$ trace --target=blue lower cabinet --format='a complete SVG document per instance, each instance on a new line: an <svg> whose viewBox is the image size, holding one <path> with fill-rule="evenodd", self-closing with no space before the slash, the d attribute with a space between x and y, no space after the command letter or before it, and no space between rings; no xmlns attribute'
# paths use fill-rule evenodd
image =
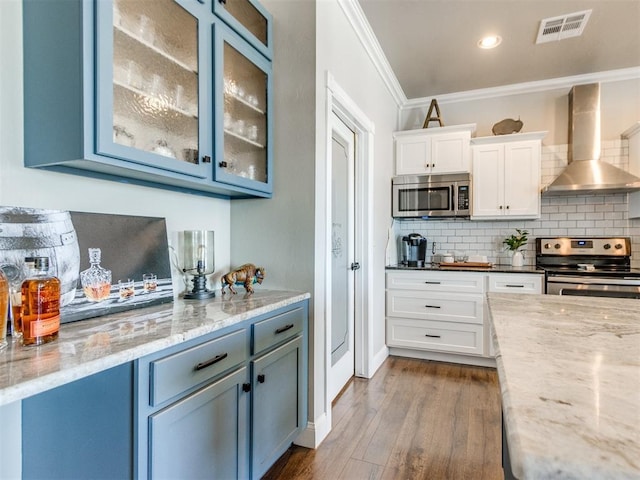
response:
<svg viewBox="0 0 640 480"><path fill-rule="evenodd" d="M248 422L249 392L243 390L243 386L249 382L247 367L242 368L203 388L170 406L148 417L149 439L149 478L170 480L196 478L242 479L248 477L249 440L248 431Z"/></svg>
<svg viewBox="0 0 640 480"><path fill-rule="evenodd" d="M308 301L303 301L216 332L169 348L136 361L137 387L136 436L137 452L136 477L140 479L171 479L208 478L229 480L259 479L287 449L306 426L307 412L307 335Z"/></svg>
<svg viewBox="0 0 640 480"><path fill-rule="evenodd" d="M252 408L252 478L259 479L287 449L300 432L305 423L299 399L303 397L302 390L304 383L302 336L297 338L252 362L253 397Z"/></svg>
<svg viewBox="0 0 640 480"><path fill-rule="evenodd" d="M130 362L28 398L22 401L22 479L128 479L134 476L134 420L133 383L134 369Z"/></svg>

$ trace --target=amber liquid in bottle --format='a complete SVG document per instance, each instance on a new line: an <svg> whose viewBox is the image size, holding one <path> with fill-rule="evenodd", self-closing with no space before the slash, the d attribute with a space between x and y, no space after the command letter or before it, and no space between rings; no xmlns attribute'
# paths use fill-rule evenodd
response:
<svg viewBox="0 0 640 480"><path fill-rule="evenodd" d="M60 322L60 280L48 274L48 259L39 256L36 260L36 274L23 282L21 291L22 301L22 310L21 314L22 324L22 345L39 345L50 342L58 338Z"/></svg>

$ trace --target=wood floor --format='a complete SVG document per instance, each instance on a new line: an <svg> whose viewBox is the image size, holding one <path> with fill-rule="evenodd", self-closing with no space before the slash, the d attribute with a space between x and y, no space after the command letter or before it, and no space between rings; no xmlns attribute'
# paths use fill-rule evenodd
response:
<svg viewBox="0 0 640 480"><path fill-rule="evenodd" d="M466 366L390 356L371 380L354 378L333 404L333 430L316 450L294 446L264 475L263 480L286 479L343 480L412 480L416 479L443 480L497 480L503 478L501 463L501 422L500 395L496 371L488 368Z"/></svg>

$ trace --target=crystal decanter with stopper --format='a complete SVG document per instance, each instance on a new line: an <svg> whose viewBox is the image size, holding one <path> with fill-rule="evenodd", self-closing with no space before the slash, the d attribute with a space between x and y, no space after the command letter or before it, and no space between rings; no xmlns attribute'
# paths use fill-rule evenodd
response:
<svg viewBox="0 0 640 480"><path fill-rule="evenodd" d="M101 258L101 248L88 248L90 265L92 266L80 273L80 278L84 293L88 300L92 302L99 302L108 298L111 290L111 285L112 275L111 271L100 266Z"/></svg>

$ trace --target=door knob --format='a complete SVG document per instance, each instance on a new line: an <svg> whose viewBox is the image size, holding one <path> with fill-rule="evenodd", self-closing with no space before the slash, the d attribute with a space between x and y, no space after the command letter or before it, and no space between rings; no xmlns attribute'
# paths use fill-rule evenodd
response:
<svg viewBox="0 0 640 480"><path fill-rule="evenodd" d="M357 262L353 262L350 267L352 271L359 270L361 268L360 264Z"/></svg>

